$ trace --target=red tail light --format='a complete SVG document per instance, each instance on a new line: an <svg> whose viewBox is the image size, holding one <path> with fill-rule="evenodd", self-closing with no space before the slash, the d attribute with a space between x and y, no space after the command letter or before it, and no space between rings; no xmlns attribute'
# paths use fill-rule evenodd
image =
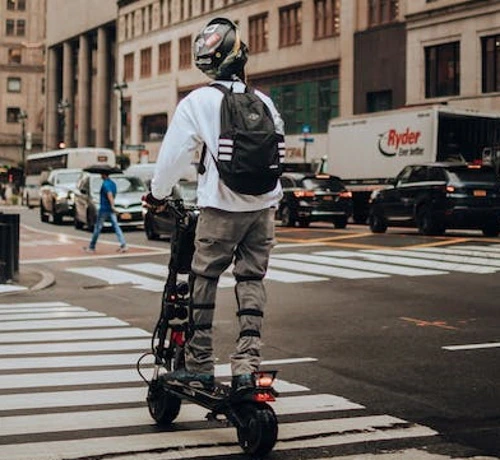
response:
<svg viewBox="0 0 500 460"><path fill-rule="evenodd" d="M295 197L300 198L309 197L313 197L315 196L315 192L314 191L304 190L298 190L293 192Z"/></svg>
<svg viewBox="0 0 500 460"><path fill-rule="evenodd" d="M352 192L350 191L343 191L339 193L339 197L342 198L352 198Z"/></svg>
<svg viewBox="0 0 500 460"><path fill-rule="evenodd" d="M447 187L446 185L446 192L449 193L454 193L456 189L454 188L456 187L448 185Z"/></svg>
<svg viewBox="0 0 500 460"><path fill-rule="evenodd" d="M253 399L257 402L274 402L275 400L275 398L271 393L267 392L258 392L253 395Z"/></svg>
<svg viewBox="0 0 500 460"><path fill-rule="evenodd" d="M171 337L172 342L176 343L179 346L183 346L184 344L184 335L182 332L174 331L173 330Z"/></svg>

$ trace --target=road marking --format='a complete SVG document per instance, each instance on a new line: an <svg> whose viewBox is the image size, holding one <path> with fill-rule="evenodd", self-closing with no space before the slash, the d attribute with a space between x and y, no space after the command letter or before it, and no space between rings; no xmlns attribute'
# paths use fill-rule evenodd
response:
<svg viewBox="0 0 500 460"><path fill-rule="evenodd" d="M291 254L285 254L273 257L288 260L304 261L307 262L315 263L319 265L328 265L351 268L355 269L372 271L389 274L409 276L419 276L440 275L448 273L443 271L418 269L378 263L374 263L363 261L342 259L338 260L333 257L329 257L317 255L312 255L297 253L293 253Z"/></svg>
<svg viewBox="0 0 500 460"><path fill-rule="evenodd" d="M94 330L90 329L84 330L58 331L47 331L15 333L0 333L0 344L9 344L31 342L45 342L85 340L98 339L127 338L150 337L149 333L141 329L128 327L129 328L104 328L100 330Z"/></svg>
<svg viewBox="0 0 500 460"><path fill-rule="evenodd" d="M364 272L354 270L339 268L328 267L311 264L288 261L271 258L268 264L272 267L283 268L296 271L321 275L325 275L349 279L380 278L388 277L387 275L374 273Z"/></svg>
<svg viewBox="0 0 500 460"><path fill-rule="evenodd" d="M320 255L343 257L357 257L389 264L404 265L423 268L470 273L485 274L495 273L496 270L488 267L484 267L476 265L462 264L454 263L456 264L442 262L434 260L428 260L409 257L396 256L396 252L386 250L379 253L375 253L362 251L357 252L351 251L324 251L316 253ZM401 254L405 254L405 251L396 251Z"/></svg>
<svg viewBox="0 0 500 460"><path fill-rule="evenodd" d="M17 308L15 309L24 308L30 308L61 307L66 307L71 305L65 302L61 302L57 301L58 302L38 302L16 303L4 303L0 304L0 309L5 308Z"/></svg>
<svg viewBox="0 0 500 460"><path fill-rule="evenodd" d="M105 280L112 285L117 284L132 283L134 288L146 290L154 292L163 292L164 286L164 281L157 280L116 269L94 267L69 268L67 271L87 276Z"/></svg>
<svg viewBox="0 0 500 460"><path fill-rule="evenodd" d="M446 321L429 321L425 320L406 317L400 317L402 320L413 323L418 326L421 327L434 327L451 330L458 330L458 328L453 326L448 325Z"/></svg>
<svg viewBox="0 0 500 460"><path fill-rule="evenodd" d="M0 345L0 355L22 355L27 354L31 355L55 353L87 352L118 351L131 351L129 350L145 351L151 349L151 339L112 340L108 341L80 342L64 342L44 343L26 344Z"/></svg>
<svg viewBox="0 0 500 460"><path fill-rule="evenodd" d="M482 349L499 348L500 346L500 342L493 342L491 343L482 343L465 345L461 345L443 346L442 348L449 351L458 351L473 350Z"/></svg>
<svg viewBox="0 0 500 460"><path fill-rule="evenodd" d="M80 311L75 312L69 311L54 311L52 312L33 313L29 314L25 312L21 314L5 314L5 312L0 312L0 324L5 321L13 320L19 320L26 321L27 318L34 319L43 319L47 320L60 319L70 319L86 317L102 317L106 315L98 312Z"/></svg>
<svg viewBox="0 0 500 460"><path fill-rule="evenodd" d="M125 322L116 318L105 317L107 318L70 319L60 319L49 321L40 320L30 321L10 321L0 322L0 331L23 331L49 329L89 328L99 328L116 326L116 327L129 325Z"/></svg>
<svg viewBox="0 0 500 460"><path fill-rule="evenodd" d="M0 284L0 294L3 293L8 293L22 291L27 290L27 288L22 286L10 284Z"/></svg>
<svg viewBox="0 0 500 460"><path fill-rule="evenodd" d="M87 309L83 307L60 307L28 308L22 309L12 308L6 307L8 308L0 308L0 318L2 318L6 315L14 313L28 317L32 314L44 313L51 312L76 312L87 311Z"/></svg>

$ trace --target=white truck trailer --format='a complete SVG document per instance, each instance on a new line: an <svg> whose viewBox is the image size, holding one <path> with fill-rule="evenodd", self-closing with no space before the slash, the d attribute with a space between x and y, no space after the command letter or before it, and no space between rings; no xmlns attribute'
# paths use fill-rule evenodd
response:
<svg viewBox="0 0 500 460"><path fill-rule="evenodd" d="M369 198L372 192L383 187L407 165L436 161L454 160L460 161L490 163L496 166L497 172L500 164L500 113L481 113L476 111L453 108L444 105L409 108L361 115L343 119L338 118L330 120L328 132L328 151L327 172L341 178L353 194L354 208L354 222L365 223L368 215Z"/></svg>

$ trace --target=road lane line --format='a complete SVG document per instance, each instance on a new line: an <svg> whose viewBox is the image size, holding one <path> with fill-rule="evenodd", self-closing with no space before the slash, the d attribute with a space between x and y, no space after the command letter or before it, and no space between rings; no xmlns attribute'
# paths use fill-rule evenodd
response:
<svg viewBox="0 0 500 460"><path fill-rule="evenodd" d="M309 273L326 276L353 279L378 278L386 278L387 275L359 271L355 270L320 266L304 263L282 260L271 258L268 264L273 268L282 268L296 271L304 273Z"/></svg>
<svg viewBox="0 0 500 460"><path fill-rule="evenodd" d="M26 322L27 319L36 320L43 320L66 319L86 318L99 317L103 317L107 316L103 313L88 311L73 312L69 311L54 311L52 312L35 313L27 314L26 313L20 314L0 314L0 323L7 321L14 321L18 320Z"/></svg>
<svg viewBox="0 0 500 460"><path fill-rule="evenodd" d="M24 435L29 434L104 429L123 427L131 427L150 426L153 422L149 413L145 407L106 410L91 410L83 412L68 412L49 414L35 414L15 416L0 417L0 436ZM364 409L362 405L356 404L342 397L326 394L291 396L278 398L272 405L277 415L317 413ZM197 422L205 419L207 409L194 404L185 404L175 423ZM144 399L147 392L144 387Z"/></svg>
<svg viewBox="0 0 500 460"><path fill-rule="evenodd" d="M357 252L353 251L323 251L316 253L320 255L342 257L357 257L389 264L404 265L415 267L427 268L441 270L481 274L489 274L497 272L492 268L476 265L448 263L439 261L397 256L391 251L382 251L378 254L362 251ZM405 253L405 251L400 251L401 253Z"/></svg>
<svg viewBox="0 0 500 460"><path fill-rule="evenodd" d="M67 307L56 307L30 308L21 309L11 308L6 308L0 309L0 319L5 315L15 313L19 315L23 315L30 318L32 314L44 313L57 312L69 312L88 311L85 307L68 306Z"/></svg>
<svg viewBox="0 0 500 460"><path fill-rule="evenodd" d="M494 342L490 343L481 343L475 344L461 345L443 346L442 348L449 351L457 351L474 350L481 349L500 348L500 342Z"/></svg>
<svg viewBox="0 0 500 460"><path fill-rule="evenodd" d="M71 305L65 302L28 302L22 303L0 303L0 309L5 308L31 308L35 307L39 308L50 307L66 307Z"/></svg>
<svg viewBox="0 0 500 460"><path fill-rule="evenodd" d="M0 411L17 411L35 409L63 408L87 406L93 406L94 410L96 406L103 405L138 403L146 403L147 388L143 386L139 387L102 389L78 390L70 390L53 392L20 393L0 395ZM307 392L311 390L304 386L288 382L284 380L276 379L273 386L280 394L288 393Z"/></svg>
<svg viewBox="0 0 500 460"><path fill-rule="evenodd" d="M48 331L26 332L19 334L18 332L0 333L0 344L9 344L31 342L40 342L40 343L84 340L99 339L127 338L150 337L151 334L139 328L126 327L120 328L104 328L100 330L94 330L90 329L82 330L60 331Z"/></svg>
<svg viewBox="0 0 500 460"><path fill-rule="evenodd" d="M131 351L129 350L145 351L151 348L151 339L131 339L129 340L117 340L103 341L81 342L63 342L47 343L25 344L0 345L0 356L11 355L27 355L71 353L78 352L91 352L114 351Z"/></svg>
<svg viewBox="0 0 500 460"><path fill-rule="evenodd" d="M35 330L39 331L45 329L59 329L82 328L94 328L129 326L129 324L116 318L108 317L99 318L77 319L54 319L51 321L38 320L32 321L10 321L0 322L0 331L26 331Z"/></svg>
<svg viewBox="0 0 500 460"><path fill-rule="evenodd" d="M328 265L365 270L378 272L382 273L409 276L423 276L448 274L448 272L442 271L411 268L400 266L395 266L379 263L374 263L365 261L353 260L342 258L338 260L331 256L330 257L297 253L290 254L284 254L275 257L289 260L304 261L318 264L319 265Z"/></svg>
<svg viewBox="0 0 500 460"><path fill-rule="evenodd" d="M66 271L79 274L98 279L112 285L119 284L132 283L134 288L146 290L154 292L163 292L165 282L162 281L139 275L121 270L93 266L91 267L79 267L66 269Z"/></svg>

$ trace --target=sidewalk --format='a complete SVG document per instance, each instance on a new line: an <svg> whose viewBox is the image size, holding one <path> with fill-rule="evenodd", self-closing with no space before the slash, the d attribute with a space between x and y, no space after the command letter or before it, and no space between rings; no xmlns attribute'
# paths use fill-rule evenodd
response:
<svg viewBox="0 0 500 460"><path fill-rule="evenodd" d="M17 280L3 284L0 283L0 297L8 294L19 293L30 291L35 291L47 288L54 284L55 280L54 275L50 272L46 270L38 268L28 268L20 266L19 275Z"/></svg>

